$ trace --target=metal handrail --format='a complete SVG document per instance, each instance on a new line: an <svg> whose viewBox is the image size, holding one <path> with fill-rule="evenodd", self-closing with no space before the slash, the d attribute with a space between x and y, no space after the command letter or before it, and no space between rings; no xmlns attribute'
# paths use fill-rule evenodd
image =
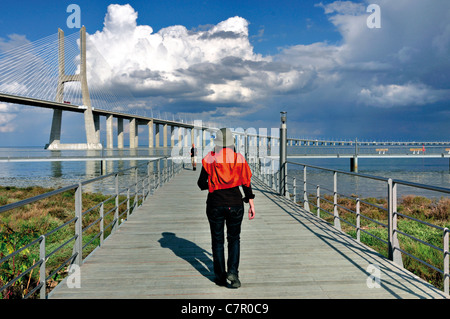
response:
<svg viewBox="0 0 450 319"><path fill-rule="evenodd" d="M0 259L0 264L6 262L15 256L38 244L40 257L38 261L0 287L0 293L12 286L19 280L39 266L39 283L23 297L28 298L40 290L40 298L47 298L47 283L55 274L69 263L81 266L85 258L93 252L91 250L83 259L83 249L92 244L92 242L100 237L100 242L96 247L102 246L105 235L105 229L111 227L110 236L122 222L120 219L126 212L127 216L143 203L154 190L172 178L175 174L180 172L182 165L172 161L170 167L168 163L169 156L164 156L141 164L88 180L40 195L0 207L0 214L71 190L75 190L75 217L44 234L22 247ZM82 211L82 187L111 177L115 178L115 193L101 202ZM55 248L50 252L46 252L46 238L74 222L74 235L69 238ZM61 263L50 275L46 275L46 265L49 258L57 252L61 250L73 241L73 253ZM119 176L134 169L135 178L128 186L119 191ZM88 242L83 245L83 233L87 230L100 223L100 230ZM100 209L100 217L83 228L81 222L83 217ZM104 214L104 204L115 199L115 206ZM142 178L138 180L138 169L147 165L147 174ZM112 212L115 212L112 221L106 226L104 225L105 217ZM127 198L119 202L119 196L126 190ZM154 172L149 167L156 162L158 171ZM126 203L127 207L119 216L119 208ZM163 159L166 165L160 166ZM129 204L133 199L133 205ZM133 192L129 192L132 187Z"/></svg>
<svg viewBox="0 0 450 319"><path fill-rule="evenodd" d="M63 187L59 189L52 191L30 198L17 202L9 204L2 206L0 206L0 213L24 206L25 205L30 204L49 197L63 193L67 191L75 189L75 188L79 185L76 184L64 187Z"/></svg>
<svg viewBox="0 0 450 319"><path fill-rule="evenodd" d="M387 245L389 258L395 263L403 267L402 254L407 255L425 265L443 274L443 280L444 292L449 294L449 283L450 279L449 268L450 261L449 246L449 229L432 224L397 212L397 186L400 185L428 190L446 194L450 194L450 189L446 188L377 176L345 171L289 161L286 161L287 164L302 166L304 170L303 183L303 198L299 201L307 211L311 212L309 205L311 204L316 207L318 218L322 211L334 216L334 226L341 231L340 220L356 228L356 237L359 242L361 231L379 240ZM386 183L387 187L388 209L354 197L341 194L337 192L337 187L336 178L337 174L341 174L379 181ZM334 189L329 191L333 193L333 201L327 199L320 195L320 190L321 186L317 184L317 204L315 204L308 199L307 185L313 185L307 182L306 175L306 168L309 168L332 172L334 177ZM443 232L443 248L441 248L401 231L397 227L397 217L404 217L439 230ZM402 235L438 251L443 253L443 268L440 269L401 249L397 236L398 234ZM383 210L388 213L388 224L386 225L367 216L361 214L360 204L362 203ZM387 241L365 230L360 227L360 219L361 217L388 229L388 239ZM258 178L272 188L273 184L268 182L280 177L279 171L275 171L269 172L260 170L259 162L251 164ZM286 190L286 197L293 199L297 204L297 187L296 178L291 176L286 172L285 182L284 186ZM357 210L356 212L341 205L337 202L338 195L343 196L356 201L357 205ZM340 216L338 208L342 208L355 215L357 220L356 225L345 220ZM326 201L333 205L333 212L329 212L319 205L321 200ZM274 190L281 193L277 183L276 182ZM293 182L288 184L287 177L293 178ZM288 185L292 187L292 192L287 191Z"/></svg>

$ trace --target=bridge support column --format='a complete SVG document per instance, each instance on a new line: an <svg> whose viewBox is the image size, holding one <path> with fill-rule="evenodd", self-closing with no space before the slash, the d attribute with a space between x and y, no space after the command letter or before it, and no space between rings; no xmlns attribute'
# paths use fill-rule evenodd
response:
<svg viewBox="0 0 450 319"><path fill-rule="evenodd" d="M47 144L45 148L49 148L50 145L60 144L61 134L62 111L63 110L54 109L53 114L52 124L51 128L49 144Z"/></svg>
<svg viewBox="0 0 450 319"><path fill-rule="evenodd" d="M117 118L118 124L118 130L117 134L118 138L118 147L119 149L123 149L124 147L124 143L123 126L123 118Z"/></svg>
<svg viewBox="0 0 450 319"><path fill-rule="evenodd" d="M175 126L171 125L170 128L171 133L170 134L170 146L173 147L174 147L175 143Z"/></svg>
<svg viewBox="0 0 450 319"><path fill-rule="evenodd" d="M137 120L134 118L133 117L130 121L129 126L129 130L130 148L132 149L137 148L138 144L138 137L137 124Z"/></svg>
<svg viewBox="0 0 450 319"><path fill-rule="evenodd" d="M100 116L97 114L93 114L94 125L95 133L95 137L97 141L100 141Z"/></svg>
<svg viewBox="0 0 450 319"><path fill-rule="evenodd" d="M155 147L160 147L160 128L158 123L155 123L155 133L154 137L155 141Z"/></svg>
<svg viewBox="0 0 450 319"><path fill-rule="evenodd" d="M153 148L154 146L154 134L153 123L153 119L147 122L148 130L148 140L149 148Z"/></svg>
<svg viewBox="0 0 450 319"><path fill-rule="evenodd" d="M184 136L184 147L188 147L189 146L188 143L188 133L189 135L188 130L188 128L183 129L185 130L184 133L185 133Z"/></svg>
<svg viewBox="0 0 450 319"><path fill-rule="evenodd" d="M184 127L180 127L180 134L179 132L180 136L179 143L180 148L183 148L185 144L186 137L185 134L186 128Z"/></svg>
<svg viewBox="0 0 450 319"><path fill-rule="evenodd" d="M168 124L164 124L163 127L163 147L166 148L167 148L168 144L168 134L167 130Z"/></svg>
<svg viewBox="0 0 450 319"><path fill-rule="evenodd" d="M178 143L178 147L182 147L182 129L181 127L177 127L177 133L178 135L177 139Z"/></svg>
<svg viewBox="0 0 450 319"><path fill-rule="evenodd" d="M195 144L197 148L198 148L202 147L202 143L203 139L201 126L202 126L201 120L200 122L196 122L195 120L194 125L196 127L195 132L196 130L196 137ZM200 153L199 151L199 154L201 154L204 152Z"/></svg>
<svg viewBox="0 0 450 319"><path fill-rule="evenodd" d="M113 115L108 115L106 119L106 129L107 147L108 149L112 149L113 147Z"/></svg>
<svg viewBox="0 0 450 319"><path fill-rule="evenodd" d="M204 150L206 147L206 130L204 129L202 129L202 146Z"/></svg>

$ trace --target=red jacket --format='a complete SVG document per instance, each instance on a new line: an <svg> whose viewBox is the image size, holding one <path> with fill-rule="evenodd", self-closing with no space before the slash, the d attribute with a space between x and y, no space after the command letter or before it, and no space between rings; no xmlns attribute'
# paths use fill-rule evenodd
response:
<svg viewBox="0 0 450 319"><path fill-rule="evenodd" d="M218 153L210 152L203 158L202 163L203 167L208 174L208 189L210 193L214 192L216 190L231 188L243 185L250 188L252 174L249 166L242 154L236 153L232 150L228 148L224 148Z"/></svg>

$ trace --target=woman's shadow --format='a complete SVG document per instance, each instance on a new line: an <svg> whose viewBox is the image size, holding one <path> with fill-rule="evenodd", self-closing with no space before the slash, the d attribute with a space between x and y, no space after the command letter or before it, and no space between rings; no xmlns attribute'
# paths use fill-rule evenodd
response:
<svg viewBox="0 0 450 319"><path fill-rule="evenodd" d="M169 232L163 232L162 237L158 241L162 248L167 248L171 249L176 256L183 259L189 263L198 271L204 276L213 282L214 282L214 274L213 267L212 254L188 240L181 238L177 237L176 234Z"/></svg>

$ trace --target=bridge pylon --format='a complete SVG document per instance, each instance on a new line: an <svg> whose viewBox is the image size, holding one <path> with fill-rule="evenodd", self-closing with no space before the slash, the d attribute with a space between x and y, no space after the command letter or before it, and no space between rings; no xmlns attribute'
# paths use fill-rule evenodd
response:
<svg viewBox="0 0 450 319"><path fill-rule="evenodd" d="M64 37L64 31L58 28L58 65L59 72L56 96L56 102L64 103L64 84L68 82L80 82L81 86L83 107L85 108L84 114L86 137L86 143L74 144L61 144L61 133L62 109L54 109L49 142L44 148L54 150L58 150L71 149L69 150L84 149L93 150L102 148L97 131L99 118L93 115L91 102L87 83L86 60L86 30L84 26L80 29L80 73L72 75L65 74L65 60Z"/></svg>

